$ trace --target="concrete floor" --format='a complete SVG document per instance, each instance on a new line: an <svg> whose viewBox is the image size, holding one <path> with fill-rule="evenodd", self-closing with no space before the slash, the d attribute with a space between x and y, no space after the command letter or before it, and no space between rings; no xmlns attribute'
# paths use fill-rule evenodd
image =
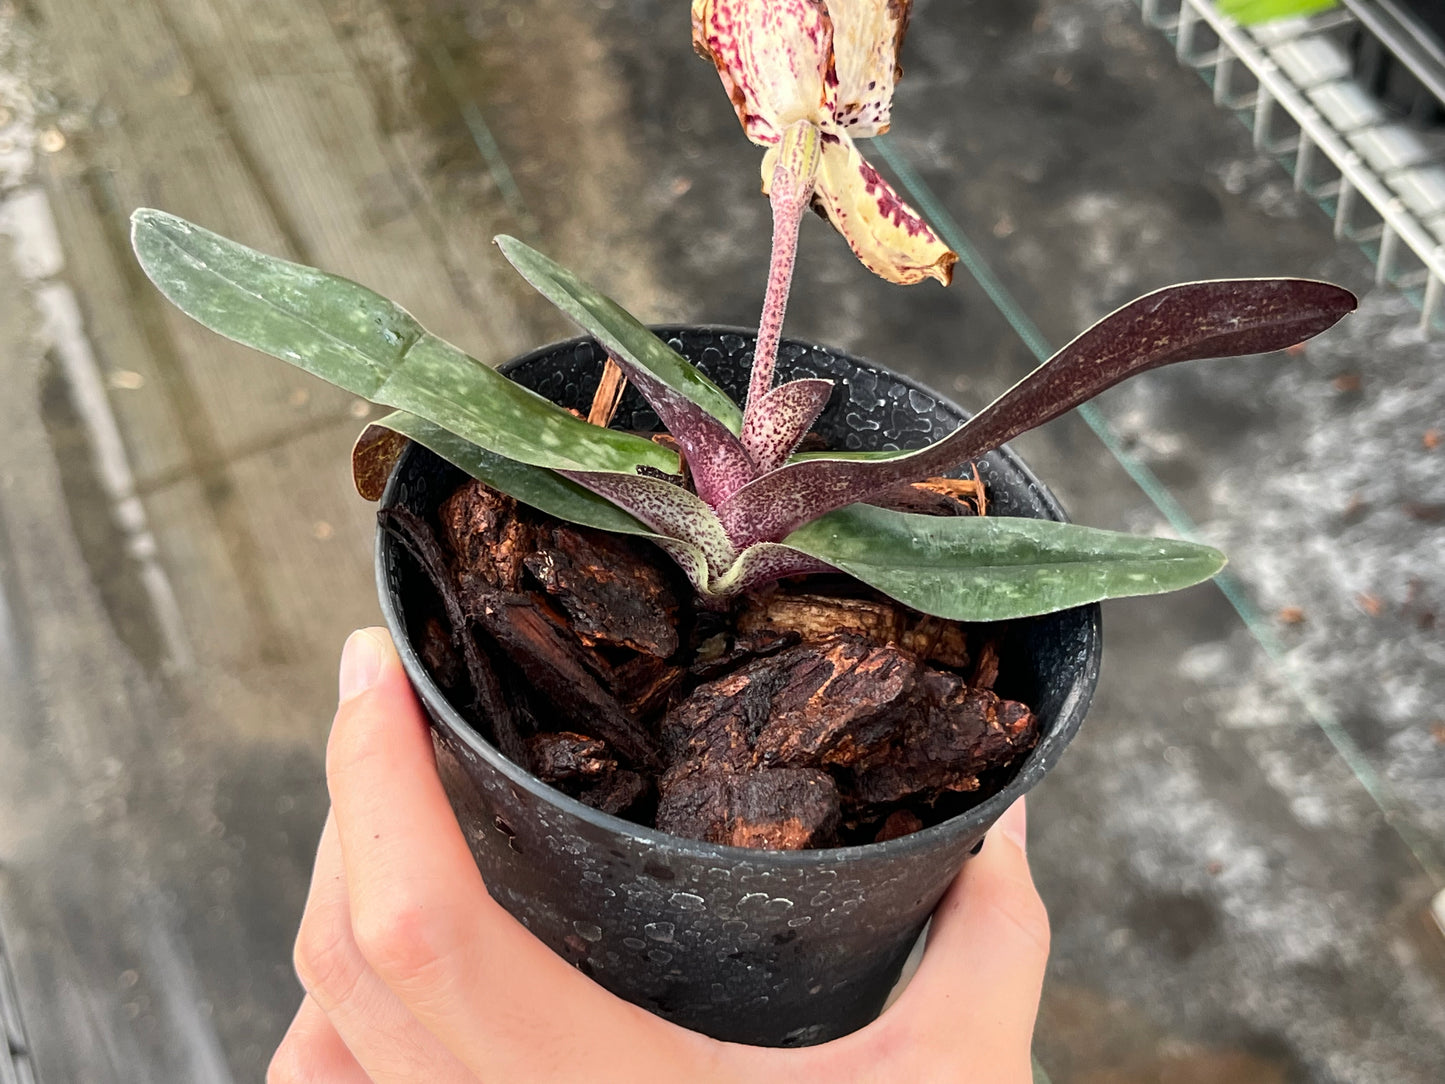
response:
<svg viewBox="0 0 1445 1084"><path fill-rule="evenodd" d="M568 329L511 276L487 242L501 230L528 236L652 320L755 321L768 242L756 164L709 66L692 57L681 0L0 0L0 629L0 920L40 1081L255 1081L299 998L288 955L325 802L321 763L343 634L377 616L370 570L371 509L350 493L346 454L367 406L210 336L165 307L128 260L124 219L136 204L159 205L258 246L354 277L402 301L433 329L493 363ZM1445 1078L1445 944L1424 915L1445 861L1445 660L1433 615L1445 602L1445 448L1427 449L1426 431L1445 428L1445 342L1420 340L1406 302L1374 290L1364 257L1334 245L1326 218L1301 199L1123 0L918 0L890 142L1054 343L1135 294L1183 278L1294 273L1333 279L1365 295L1360 315L1300 353L1154 373L1105 397L1100 416L1219 544L1286 658L1279 666L1216 588L1108 607L1106 673L1086 729L1033 801L1034 865L1056 932L1036 1051L1055 1082L1434 1081ZM788 330L889 362L976 406L1033 363L1021 341L974 281L898 290L866 275L822 223L807 224ZM1142 531L1164 530L1163 518L1084 423L1071 416L1015 443L1081 522ZM1361 757L1352 769L1320 724Z"/></svg>

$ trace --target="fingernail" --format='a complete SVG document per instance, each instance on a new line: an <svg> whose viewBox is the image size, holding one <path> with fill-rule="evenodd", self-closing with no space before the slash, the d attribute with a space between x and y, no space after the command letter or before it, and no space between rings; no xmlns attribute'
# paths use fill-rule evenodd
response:
<svg viewBox="0 0 1445 1084"><path fill-rule="evenodd" d="M339 701L344 702L369 689L377 680L383 659L382 646L375 637L365 630L357 630L350 635L345 644L341 657L339 677Z"/></svg>
<svg viewBox="0 0 1445 1084"><path fill-rule="evenodd" d="M1000 834L1014 843L1026 854L1027 848L1027 819L1025 801L1021 796L1002 815L996 824Z"/></svg>

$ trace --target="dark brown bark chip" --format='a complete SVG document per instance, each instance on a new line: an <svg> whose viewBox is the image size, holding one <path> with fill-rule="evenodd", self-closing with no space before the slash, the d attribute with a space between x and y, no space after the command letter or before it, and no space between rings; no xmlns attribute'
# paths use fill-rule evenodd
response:
<svg viewBox="0 0 1445 1084"><path fill-rule="evenodd" d="M998 678L1000 660L996 642L992 639L987 639L979 649L970 683L974 688L992 690Z"/></svg>
<svg viewBox="0 0 1445 1084"><path fill-rule="evenodd" d="M891 510L915 514L942 516L976 516L976 508L966 500L940 487L919 483L911 483L899 486L867 502L873 505Z"/></svg>
<svg viewBox="0 0 1445 1084"><path fill-rule="evenodd" d="M661 658L669 658L678 650L677 620L678 599L655 559L630 539L595 531L582 531L562 525L535 532L536 550L524 559L526 567L567 613L573 630L585 643L621 646Z"/></svg>
<svg viewBox="0 0 1445 1084"><path fill-rule="evenodd" d="M534 528L525 515L521 515L516 501L473 480L467 480L437 509L443 537L461 567L492 586L515 592L520 588L527 556L534 551Z"/></svg>
<svg viewBox="0 0 1445 1084"><path fill-rule="evenodd" d="M657 765L657 751L651 736L600 683L590 668L583 649L532 597L496 590L488 592L474 585L466 600L469 613L522 672L536 691L549 700L575 727L587 729L602 738L634 765Z"/></svg>
<svg viewBox="0 0 1445 1084"><path fill-rule="evenodd" d="M682 592L676 571L654 546L557 521L471 481L442 503L436 526L402 509L382 512L382 525L400 539L436 587L442 607L423 611L417 637L424 664L460 707L470 696L473 721L509 758L589 806L684 836L728 845L783 850L885 841L909 834L989 794L1038 739L1038 724L1028 707L996 696L1001 642L997 626L966 626L919 614L841 575L784 582L723 609L706 609ZM938 514L983 512L971 483L946 481L901 494Z"/></svg>
<svg viewBox="0 0 1445 1084"><path fill-rule="evenodd" d="M388 508L377 513L380 526L395 537L413 558L435 590L451 627L452 642L462 655L471 687L473 717L479 721L485 733L508 758L519 764L526 765L526 754L514 712L491 660L473 638L464 602L460 596L457 582L447 565L446 556L428 521L402 508Z"/></svg>
<svg viewBox="0 0 1445 1084"><path fill-rule="evenodd" d="M932 670L923 680L923 709L911 719L898 744L860 765L851 785L845 788L854 803L889 804L920 795L928 801L945 791L970 791L978 788L980 774L1007 766L1032 747L1037 739L1037 722L1026 705L1002 700L990 691L969 688L959 676Z"/></svg>
<svg viewBox="0 0 1445 1084"><path fill-rule="evenodd" d="M610 684L613 692L627 710L640 720L646 720L660 713L666 706L669 696L679 685L687 672L683 668L648 654L638 654L612 670Z"/></svg>
<svg viewBox="0 0 1445 1084"><path fill-rule="evenodd" d="M686 765L664 775L661 781L656 827L679 835L725 845L780 850L792 850L829 845L835 836L841 815L837 786L827 773L809 769L766 769L741 773L705 770Z"/></svg>
<svg viewBox="0 0 1445 1084"><path fill-rule="evenodd" d="M604 741L571 732L553 732L534 735L526 741L532 772L545 782L552 783L579 778L595 779L616 770L619 766Z"/></svg>
<svg viewBox="0 0 1445 1084"><path fill-rule="evenodd" d="M803 641L822 641L844 632L867 638L876 644L901 647L925 659L960 669L968 664L967 636L958 624L904 610L896 604L880 600L838 598L810 594L777 592L765 598L750 601L737 618L738 633L750 636L795 634Z"/></svg>
<svg viewBox="0 0 1445 1084"><path fill-rule="evenodd" d="M598 782L580 791L578 800L605 813L620 815L630 809L650 793L652 786L645 776L637 772L623 769L607 774Z"/></svg>
<svg viewBox="0 0 1445 1084"><path fill-rule="evenodd" d="M968 666L970 660L967 635L963 627L956 623L929 616L921 616L912 626L905 630L899 642L900 646L917 654L920 658L953 669L961 670Z"/></svg>
<svg viewBox="0 0 1445 1084"><path fill-rule="evenodd" d="M704 769L744 769L752 762L752 735L766 722L770 702L765 681L754 681L756 665L701 685L668 712L661 724L660 733L664 762L670 765L686 763Z"/></svg>
<svg viewBox="0 0 1445 1084"><path fill-rule="evenodd" d="M669 764L688 762L721 768L846 766L894 738L912 707L917 665L911 656L894 648L874 646L860 636L839 636L824 643L795 645L770 658L755 660L731 674L702 685L669 712L661 727L665 758Z"/></svg>
<svg viewBox="0 0 1445 1084"><path fill-rule="evenodd" d="M922 820L915 814L908 810L896 810L887 817L877 834L874 841L879 843L909 835L920 830L924 827Z"/></svg>
<svg viewBox="0 0 1445 1084"><path fill-rule="evenodd" d="M751 659L768 657L800 642L800 637L795 631L775 632L767 630L759 630L744 634L718 633L704 640L697 648L689 672L696 677L709 680L731 671Z"/></svg>
<svg viewBox="0 0 1445 1084"><path fill-rule="evenodd" d="M457 689L465 680L463 665L454 647L450 630L441 620L433 616L426 618L418 646L418 653L423 663L441 687L449 692Z"/></svg>
<svg viewBox="0 0 1445 1084"><path fill-rule="evenodd" d="M786 681L775 681L768 719L754 741L754 762L760 765L798 767L848 766L893 739L910 715L915 713L914 694L919 669L915 658L897 648L873 645L859 637L841 636L818 645L804 644L778 655L775 666L787 661Z"/></svg>

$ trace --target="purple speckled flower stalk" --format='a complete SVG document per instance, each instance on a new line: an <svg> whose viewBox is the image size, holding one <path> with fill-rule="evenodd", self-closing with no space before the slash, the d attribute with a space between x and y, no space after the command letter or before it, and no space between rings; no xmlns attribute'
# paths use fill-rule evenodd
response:
<svg viewBox="0 0 1445 1084"><path fill-rule="evenodd" d="M746 412L748 419L756 416L772 386L778 347L794 270L801 220L810 205L820 157L820 133L812 123L798 122L785 133L769 190L773 216L773 233L769 274L750 380ZM749 430L757 427L744 424L744 441L755 462L759 461L759 449L747 444Z"/></svg>

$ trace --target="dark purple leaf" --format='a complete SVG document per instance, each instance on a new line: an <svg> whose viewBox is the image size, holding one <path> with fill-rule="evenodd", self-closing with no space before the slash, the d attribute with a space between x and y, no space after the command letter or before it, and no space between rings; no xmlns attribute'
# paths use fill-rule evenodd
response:
<svg viewBox="0 0 1445 1084"><path fill-rule="evenodd" d="M758 587L787 576L837 571L836 567L818 558L787 545L766 542L752 545L742 552L727 573L714 579L709 586L710 591L719 595L731 595Z"/></svg>
<svg viewBox="0 0 1445 1084"><path fill-rule="evenodd" d="M686 396L670 387L650 371L614 353L610 355L658 415L669 433L676 439L687 461L698 496L710 506L716 506L759 475L742 442L723 423Z"/></svg>
<svg viewBox="0 0 1445 1084"><path fill-rule="evenodd" d="M784 464L828 403L834 384L826 379L801 379L771 389L755 407L746 412L741 442L760 473L774 470Z"/></svg>
<svg viewBox="0 0 1445 1084"><path fill-rule="evenodd" d="M1357 298L1349 291L1329 283L1299 279L1250 279L1200 282L1171 286L1143 296L1095 324L980 412L943 443L957 440L957 449L946 454L947 466L929 469L931 475L951 468L1069 411L1133 375L1181 361L1255 354L1285 349L1321 333L1357 307Z"/></svg>
<svg viewBox="0 0 1445 1084"><path fill-rule="evenodd" d="M712 509L689 490L664 479L608 472L560 471L558 473L607 499L659 533L687 542L701 549L714 573L720 574L729 568L737 556Z"/></svg>
<svg viewBox="0 0 1445 1084"><path fill-rule="evenodd" d="M836 508L867 499L895 485L939 475L1083 403L1132 375L1180 361L1271 351L1289 347L1328 328L1357 306L1354 295L1339 287L1308 279L1210 281L1172 286L1139 298L1094 325L948 437L924 449L881 457L845 459L813 458L791 464L751 482L717 508L725 529L736 546L782 538L801 525Z"/></svg>

